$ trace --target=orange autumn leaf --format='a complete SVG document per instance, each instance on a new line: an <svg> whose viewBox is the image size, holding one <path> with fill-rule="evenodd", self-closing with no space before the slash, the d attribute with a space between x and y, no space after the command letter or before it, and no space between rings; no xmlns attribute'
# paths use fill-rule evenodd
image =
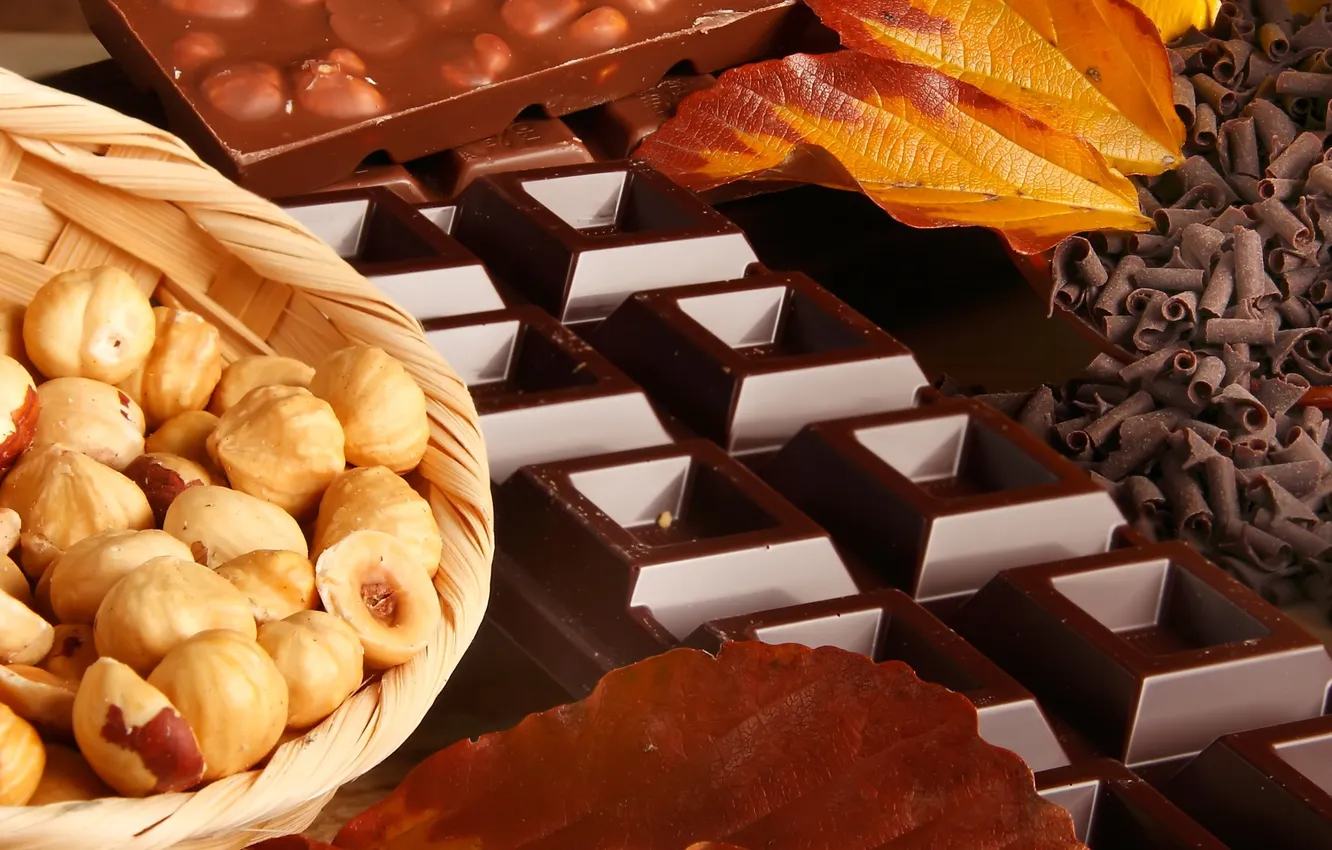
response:
<svg viewBox="0 0 1332 850"><path fill-rule="evenodd" d="M1086 140L1122 172L1155 175L1181 164L1185 130L1173 107L1173 76L1162 40L1151 20L1125 0L807 0L825 24L838 32L845 46L876 56L928 66L973 86L1052 127Z"/></svg>
<svg viewBox="0 0 1332 850"><path fill-rule="evenodd" d="M1169 42L1183 34L1191 27L1201 30L1211 27L1222 0L1130 0L1137 6L1155 23L1165 41Z"/></svg>
<svg viewBox="0 0 1332 850"><path fill-rule="evenodd" d="M686 186L701 190L744 177L788 178L862 191L900 221L916 227L975 225L998 229L1016 251L1029 254L1046 250L1071 233L1106 228L1141 231L1151 225L1140 213L1135 187L1084 142L1049 128L972 87L929 68L878 59L854 50L818 56L798 55L724 72L714 87L685 99L676 117L646 139L636 154Z"/></svg>
<svg viewBox="0 0 1332 850"><path fill-rule="evenodd" d="M1030 773L1017 756L982 741L975 709L965 698L938 685L923 683L901 662L875 663L863 655L835 649L731 642L714 657L695 650L679 649L608 674L586 700L529 717L508 731L453 745L420 765L390 796L350 823L333 843L343 850L459 850L473 841L477 850L792 850L814 847L860 850L890 846L984 850L1084 850L1065 811L1038 796ZM290 839L268 845L267 850L315 850L319 844Z"/></svg>

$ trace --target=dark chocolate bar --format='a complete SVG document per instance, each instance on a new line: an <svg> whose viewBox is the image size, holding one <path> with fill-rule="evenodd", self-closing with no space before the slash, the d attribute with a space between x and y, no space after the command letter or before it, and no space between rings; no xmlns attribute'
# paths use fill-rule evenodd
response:
<svg viewBox="0 0 1332 850"><path fill-rule="evenodd" d="M695 75L674 75L664 78L651 88L569 116L567 120L604 158L624 158L630 156L641 142L676 112L681 101L693 92L705 90L715 84L715 77L709 74Z"/></svg>
<svg viewBox="0 0 1332 850"><path fill-rule="evenodd" d="M487 0L481 3L431 0L81 0L92 31L136 83L157 90L173 129L207 160L241 184L271 198L312 191L350 175L363 160L380 150L400 163L500 133L520 113L534 104L555 117L640 92L682 62L701 73L728 67L773 52L808 21L792 0L742 0L721 11L699 0L624 0L598 5L577 0Z"/></svg>

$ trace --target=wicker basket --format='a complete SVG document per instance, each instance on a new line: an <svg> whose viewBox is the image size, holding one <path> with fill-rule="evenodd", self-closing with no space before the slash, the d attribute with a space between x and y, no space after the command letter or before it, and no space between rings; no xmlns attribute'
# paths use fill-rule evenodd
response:
<svg viewBox="0 0 1332 850"><path fill-rule="evenodd" d="M462 381L424 339L418 322L389 302L327 246L275 206L233 185L169 134L101 106L43 87L0 68L0 299L25 303L50 276L64 269L112 264L126 270L161 303L198 312L220 328L227 360L250 353L278 353L310 362L351 342L377 345L401 360L427 393L432 441L420 470L444 538L443 566L434 582L445 614L443 627L420 656L367 685L310 734L281 747L263 769L217 781L196 793L20 808L0 807L0 847L4 850L158 850L162 848L236 848L305 829L338 787L366 771L398 748L423 718L476 633L487 604L493 539L493 519L486 458L473 403Z"/></svg>

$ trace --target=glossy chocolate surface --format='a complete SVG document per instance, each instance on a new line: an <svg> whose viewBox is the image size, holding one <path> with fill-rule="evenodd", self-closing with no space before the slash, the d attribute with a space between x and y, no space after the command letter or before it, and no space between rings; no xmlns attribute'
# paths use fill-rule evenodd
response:
<svg viewBox="0 0 1332 850"><path fill-rule="evenodd" d="M369 155L381 150L398 163L498 134L523 110L535 104L554 117L642 91L682 61L703 73L734 65L773 51L793 24L791 0L743 0L720 13L702 0L612 0L601 5L574 0L82 0L91 29L134 80L160 94L173 129L210 162L248 188L273 197L308 192L346 177Z"/></svg>
<svg viewBox="0 0 1332 850"><path fill-rule="evenodd" d="M650 88L570 116L568 120L596 151L608 158L621 158L630 156L640 143L676 112L682 100L694 92L705 90L715 84L715 77L709 74L695 75L674 75L666 77Z"/></svg>

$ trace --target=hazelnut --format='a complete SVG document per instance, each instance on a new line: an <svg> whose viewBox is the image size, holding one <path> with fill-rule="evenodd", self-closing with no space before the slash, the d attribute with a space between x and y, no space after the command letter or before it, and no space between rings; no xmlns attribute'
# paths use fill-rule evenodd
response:
<svg viewBox="0 0 1332 850"><path fill-rule="evenodd" d="M0 301L0 355L15 359L30 373L34 370L24 347L22 329L26 306L20 303Z"/></svg>
<svg viewBox="0 0 1332 850"><path fill-rule="evenodd" d="M151 509L143 492L126 477L80 453L57 445L36 446L24 454L0 485L0 507L16 511L21 519L23 531L20 536L21 566L29 577L35 579L66 549L84 538L107 529L147 529L154 525Z"/></svg>
<svg viewBox="0 0 1332 850"><path fill-rule="evenodd" d="M50 602L57 619L66 624L91 624L106 596L119 581L138 567L155 558L168 557L188 561L194 559L189 546L165 532L153 529L141 530L112 529L90 536L73 545L56 560L50 570Z"/></svg>
<svg viewBox="0 0 1332 850"><path fill-rule="evenodd" d="M200 91L209 104L223 114L237 121L252 122L265 120L281 113L288 100L280 73L274 66L261 62L241 62L226 65L211 72L199 84Z"/></svg>
<svg viewBox="0 0 1332 850"><path fill-rule="evenodd" d="M20 454L31 445L39 420L40 401L33 378L21 363L10 357L0 355L0 412L0 460L0 472L8 468Z"/></svg>
<svg viewBox="0 0 1332 850"><path fill-rule="evenodd" d="M356 466L383 466L400 473L411 470L419 464L425 452L429 437L429 424L424 393L399 362L381 349L367 346L353 346L334 352L319 364L309 388L312 393L330 404L344 430L346 461Z"/></svg>
<svg viewBox="0 0 1332 850"><path fill-rule="evenodd" d="M99 655L114 658L141 672L151 671L171 649L198 633L214 629L231 629L253 638L256 633L256 625L247 599L239 590L208 568L187 560L167 556L152 559L130 572L110 590L98 611L94 624L95 645Z"/></svg>
<svg viewBox="0 0 1332 850"><path fill-rule="evenodd" d="M0 704L0 807L26 805L36 791L45 767L45 751L38 733L33 727L5 705Z"/></svg>
<svg viewBox="0 0 1332 850"><path fill-rule="evenodd" d="M155 341L148 357L140 367L118 386L142 406L149 427L156 427L167 420L184 412L204 409L220 379L223 364L220 332L197 313L160 306L153 309L156 320Z"/></svg>
<svg viewBox="0 0 1332 850"><path fill-rule="evenodd" d="M45 619L53 623L58 620L51 605L50 582L53 571L53 565L49 565L42 574L33 591L33 610Z"/></svg>
<svg viewBox="0 0 1332 850"><path fill-rule="evenodd" d="M154 343L155 323L149 299L128 274L116 268L106 266L94 269L69 270L56 275L34 294L25 312L23 330L25 349L38 370L48 378L80 376L114 384L126 379L147 357Z"/></svg>
<svg viewBox="0 0 1332 850"><path fill-rule="evenodd" d="M273 660L288 685L289 699L287 726L294 729L305 729L321 721L334 711L359 688L363 679L363 650L356 632L344 621L326 612L312 610L299 612L285 619L262 624L258 632L258 642Z"/></svg>
<svg viewBox="0 0 1332 850"><path fill-rule="evenodd" d="M233 488L273 503L300 519L315 513L320 497L334 478L346 468L343 431L330 405L301 387L267 386L255 389L224 413L208 441L209 452L224 470Z"/></svg>
<svg viewBox="0 0 1332 850"><path fill-rule="evenodd" d="M114 792L99 779L85 759L77 750L58 744L47 742L45 746L45 767L38 787L28 802L29 807L68 802L80 802L114 796Z"/></svg>
<svg viewBox="0 0 1332 850"><path fill-rule="evenodd" d="M219 416L237 403L251 390L264 386L290 386L308 388L316 370L304 362L291 358L268 355L253 355L237 359L225 368L208 407L209 411Z"/></svg>
<svg viewBox="0 0 1332 850"><path fill-rule="evenodd" d="M120 794L133 797L188 790L201 780L205 765L197 740L189 725L166 696L127 666L111 658L101 658L89 668L78 688L74 706L74 734L80 750L96 774Z"/></svg>
<svg viewBox="0 0 1332 850"><path fill-rule="evenodd" d="M34 434L33 446L57 444L82 453L116 470L122 470L144 451L145 420L143 412L131 398L115 387L102 382L80 377L66 377L47 381L36 389L41 411Z"/></svg>
<svg viewBox="0 0 1332 850"><path fill-rule="evenodd" d="M217 574L229 581L248 598L254 618L260 624L283 619L300 611L314 608L316 597L313 564L304 556L294 552L275 550L258 550L234 558L216 569Z"/></svg>
<svg viewBox="0 0 1332 850"><path fill-rule="evenodd" d="M204 411L190 411L173 417L165 422L146 439L145 448L149 454L170 454L185 458L206 469L215 483L224 483L225 477L208 453L206 441L216 427L219 420L214 414Z"/></svg>
<svg viewBox="0 0 1332 850"><path fill-rule="evenodd" d="M196 635L170 651L147 680L171 700L194 731L206 760L205 781L242 773L263 759L275 746L283 732L288 712L288 686L274 662L250 636L227 630L212 630Z"/></svg>
<svg viewBox="0 0 1332 850"><path fill-rule="evenodd" d="M357 530L377 530L395 537L412 553L412 562L418 564L432 578L438 569L442 554L442 538L430 506L406 481L384 467L368 467L344 472L332 484L321 499L313 536L312 557L316 560L325 549Z"/></svg>
<svg viewBox="0 0 1332 850"><path fill-rule="evenodd" d="M145 494L159 525L163 521L170 505L183 490L192 486L206 486L212 483L211 475L199 464L179 456L165 453L148 453L138 457L123 471Z"/></svg>
<svg viewBox="0 0 1332 850"><path fill-rule="evenodd" d="M322 552L316 564L316 584L325 609L348 622L361 640L367 666L376 669L389 668L404 663L423 650L442 621L441 606L430 579L413 560L413 553L395 538L381 531L354 531Z"/></svg>
<svg viewBox="0 0 1332 850"><path fill-rule="evenodd" d="M0 594L5 594L15 599L24 605L31 607L33 601L30 586L26 577L12 559L7 556L0 556Z"/></svg>
<svg viewBox="0 0 1332 850"><path fill-rule="evenodd" d="M6 705L21 717L39 728L67 738L72 732L73 703L78 683L64 679L37 667L16 664L0 668L0 703Z"/></svg>
<svg viewBox="0 0 1332 850"><path fill-rule="evenodd" d="M17 664L37 664L50 652L54 639L54 628L33 610L7 594L0 593L0 665Z"/></svg>
<svg viewBox="0 0 1332 850"><path fill-rule="evenodd" d="M163 530L190 546L195 560L214 569L239 556L255 550L286 550L308 557L308 546L303 532L297 522L282 509L259 498L219 486L190 487L179 495L168 510L163 525Z"/></svg>
<svg viewBox="0 0 1332 850"><path fill-rule="evenodd" d="M53 647L40 666L60 678L76 682L81 680L86 671L98 658L93 630L91 624L75 624L63 623L54 626Z"/></svg>

